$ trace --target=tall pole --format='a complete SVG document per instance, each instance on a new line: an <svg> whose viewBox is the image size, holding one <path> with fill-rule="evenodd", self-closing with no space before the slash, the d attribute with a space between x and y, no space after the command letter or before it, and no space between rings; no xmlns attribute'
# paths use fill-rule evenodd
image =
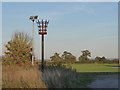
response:
<svg viewBox="0 0 120 90"><path fill-rule="evenodd" d="M42 34L42 54L41 52L42 56L41 54L42 58L41 56L42 62L42 72L44 72L44 34Z"/></svg>
<svg viewBox="0 0 120 90"><path fill-rule="evenodd" d="M34 22L36 18L37 20L38 16L30 16L29 19L32 20L33 23L32 28L32 51L31 52L32 56L31 60L32 58L32 65L34 65L34 56L35 58L34 53Z"/></svg>
<svg viewBox="0 0 120 90"><path fill-rule="evenodd" d="M34 65L34 20L31 21L33 21L33 25L31 26L33 26L32 33L32 65Z"/></svg>
<svg viewBox="0 0 120 90"><path fill-rule="evenodd" d="M38 20L37 22L39 34L42 35L41 44L42 42L42 46L41 50L42 48L41 57L42 55L41 60L41 71L44 72L44 35L47 34L47 28L49 21L46 20L45 22L44 20L40 21Z"/></svg>

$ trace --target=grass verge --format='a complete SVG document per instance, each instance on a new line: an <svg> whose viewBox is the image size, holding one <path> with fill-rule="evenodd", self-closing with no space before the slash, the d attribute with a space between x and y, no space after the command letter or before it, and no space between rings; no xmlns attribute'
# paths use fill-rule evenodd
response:
<svg viewBox="0 0 120 90"><path fill-rule="evenodd" d="M119 68L118 70L119 66L116 64L73 64L71 65L74 70L75 68L77 72L119 72Z"/></svg>
<svg viewBox="0 0 120 90"><path fill-rule="evenodd" d="M40 75L41 77L41 73L38 69L38 66L35 66L33 67L29 65L24 65L20 66L16 65L12 65L8 66L9 65L3 65L2 70L2 88L46 88L46 87L45 83L41 80Z"/></svg>

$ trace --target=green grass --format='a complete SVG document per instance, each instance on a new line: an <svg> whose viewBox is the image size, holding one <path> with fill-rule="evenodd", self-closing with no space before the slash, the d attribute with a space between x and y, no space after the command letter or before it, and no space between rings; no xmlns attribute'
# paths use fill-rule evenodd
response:
<svg viewBox="0 0 120 90"><path fill-rule="evenodd" d="M74 70L75 68L77 72L118 72L118 65L116 64L73 64L71 65Z"/></svg>

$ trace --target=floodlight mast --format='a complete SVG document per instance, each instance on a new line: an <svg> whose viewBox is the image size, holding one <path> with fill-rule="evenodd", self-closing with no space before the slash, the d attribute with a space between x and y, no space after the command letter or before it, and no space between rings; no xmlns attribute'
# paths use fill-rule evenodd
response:
<svg viewBox="0 0 120 90"><path fill-rule="evenodd" d="M34 22L36 18L37 20L38 16L30 16L29 19L32 20L33 23L32 28L32 46L31 50L32 58L32 65L34 65L34 57L35 59L34 50Z"/></svg>
<svg viewBox="0 0 120 90"><path fill-rule="evenodd" d="M42 43L42 51L41 55L42 57L41 58L42 62L41 65L42 63L41 67L41 71L44 72L44 35L48 34L47 33L47 29L49 21L47 20L44 21L44 20L39 21L38 19L37 23L38 27L38 31L41 36L42 34L42 41L41 39Z"/></svg>

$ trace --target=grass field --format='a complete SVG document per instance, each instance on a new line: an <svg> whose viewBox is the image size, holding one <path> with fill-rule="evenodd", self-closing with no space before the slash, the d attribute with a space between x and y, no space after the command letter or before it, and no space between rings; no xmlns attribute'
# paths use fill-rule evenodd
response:
<svg viewBox="0 0 120 90"><path fill-rule="evenodd" d="M119 68L117 64L73 64L71 65L74 70L75 68L77 72L118 72L118 68Z"/></svg>

